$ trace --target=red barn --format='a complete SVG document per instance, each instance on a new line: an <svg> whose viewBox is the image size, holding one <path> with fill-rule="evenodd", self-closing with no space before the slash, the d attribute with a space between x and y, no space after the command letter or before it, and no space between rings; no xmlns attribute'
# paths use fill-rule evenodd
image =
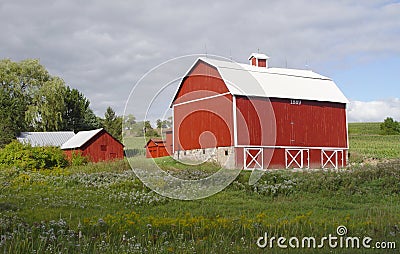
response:
<svg viewBox="0 0 400 254"><path fill-rule="evenodd" d="M173 115L173 152L175 157L199 160L213 159L228 168L239 167L246 169L263 168L309 168L344 167L347 162L348 141L346 107L348 100L332 80L309 70L303 70L268 67L268 57L263 54L252 54L249 59L250 64L240 64L228 61L206 58L197 59L182 80L172 101Z"/></svg>
<svg viewBox="0 0 400 254"><path fill-rule="evenodd" d="M150 139L146 144L145 146L146 150L146 158L155 158L160 157L169 156L169 154L167 151L165 143L166 143L164 140L160 139Z"/></svg>
<svg viewBox="0 0 400 254"><path fill-rule="evenodd" d="M108 132L101 128L101 129L92 130L88 131L80 131L61 146L61 150L62 149L69 159L71 159L73 153L79 153L84 156L86 156L93 162L106 161L108 160L123 159L124 155L123 144L113 137Z"/></svg>
<svg viewBox="0 0 400 254"><path fill-rule="evenodd" d="M146 158L155 158L159 157L170 156L172 153L172 130L167 130L163 133L165 133L165 140L159 139L155 139L153 138L148 141L145 146L146 150Z"/></svg>

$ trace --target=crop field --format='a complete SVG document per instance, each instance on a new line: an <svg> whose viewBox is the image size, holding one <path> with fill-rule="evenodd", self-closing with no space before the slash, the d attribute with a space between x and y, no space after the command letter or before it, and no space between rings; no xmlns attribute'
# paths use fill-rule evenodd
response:
<svg viewBox="0 0 400 254"><path fill-rule="evenodd" d="M357 154L363 163L354 162L349 168L340 170L298 171L280 170L266 172L254 186L247 183L251 172L241 172L237 179L224 190L213 196L203 199L191 201L174 200L161 196L144 186L131 169L126 160L42 170L24 170L8 167L0 167L0 253L7 253L398 253L400 246L400 168L398 136L381 136L375 133L360 133L368 128L350 126L350 141L351 153ZM331 234L337 237L337 228L342 225L347 228L347 237L371 237L372 243L383 242L396 249L330 248L327 243L323 247L278 248L276 240L272 248L261 248L256 245L257 239L267 233L269 237L313 237L320 239ZM155 160L164 169L184 179L202 178L217 170L218 166L214 164L204 164L199 167L188 167L166 157ZM152 162L138 155L132 162L136 168L145 168ZM395 152L383 156L388 146L393 148ZM367 159L375 158L379 163L368 164ZM362 150L367 143L372 150Z"/></svg>
<svg viewBox="0 0 400 254"><path fill-rule="evenodd" d="M379 135L380 129L379 130L380 123L350 123L349 126L350 162L354 162L358 163L367 160L379 160L400 158L400 135Z"/></svg>

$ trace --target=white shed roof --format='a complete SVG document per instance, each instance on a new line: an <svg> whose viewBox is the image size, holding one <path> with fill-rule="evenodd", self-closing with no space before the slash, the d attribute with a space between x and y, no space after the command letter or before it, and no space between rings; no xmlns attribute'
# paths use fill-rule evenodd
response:
<svg viewBox="0 0 400 254"><path fill-rule="evenodd" d="M54 146L59 147L75 135L73 131L62 131L58 132L21 132L19 136L17 138L18 141L25 144L30 144L33 146Z"/></svg>
<svg viewBox="0 0 400 254"><path fill-rule="evenodd" d="M217 69L225 82L231 94L236 95L283 98L335 102L344 103L348 103L348 100L334 82L329 78L321 75L309 70L305 70L278 68L272 68L258 67L246 64L240 64L232 62L200 57L196 62L200 60L209 64Z"/></svg>
<svg viewBox="0 0 400 254"><path fill-rule="evenodd" d="M103 128L99 128L101 129L97 129L88 131L80 131L74 136L66 142L61 146L61 149L70 149L79 148L82 146L97 134L101 131L103 130Z"/></svg>

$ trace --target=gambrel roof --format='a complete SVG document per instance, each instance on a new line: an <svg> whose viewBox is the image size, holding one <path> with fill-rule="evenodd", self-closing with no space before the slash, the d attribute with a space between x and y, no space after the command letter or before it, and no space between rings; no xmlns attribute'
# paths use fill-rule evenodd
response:
<svg viewBox="0 0 400 254"><path fill-rule="evenodd" d="M305 70L281 68L270 68L260 67L228 61L214 59L210 58L200 57L196 61L186 74L185 76L189 75L192 68L200 61L204 62L216 68L224 81L229 91L232 95L253 96L261 97L280 98L309 100L320 101L344 103L348 103L348 100L334 82L329 78L316 73L310 70Z"/></svg>

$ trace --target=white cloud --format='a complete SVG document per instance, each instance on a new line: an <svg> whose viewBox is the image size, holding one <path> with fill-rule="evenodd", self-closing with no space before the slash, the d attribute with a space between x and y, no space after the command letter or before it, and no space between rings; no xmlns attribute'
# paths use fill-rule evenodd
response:
<svg viewBox="0 0 400 254"><path fill-rule="evenodd" d="M61 76L68 84L82 91L91 101L91 105L97 114L102 114L108 105L112 106L118 113L122 113L125 99L133 84L151 68L168 59L186 54L205 53L205 46L209 53L228 57L232 55L233 59L239 62L247 62L248 55L257 49L271 55L271 66L286 66L296 68L304 68L307 63L314 71L321 72L330 63L335 63L334 68L344 68L346 58L373 59L389 55L393 57L400 55L400 5L377 0L365 1L307 1L303 0L279 1L181 1L174 2L158 1L76 1L66 0L33 2L28 0L22 1L0 1L0 28L3 40L0 40L0 58L10 58L17 61L26 58L40 58L41 62L55 75ZM353 98L357 96L347 95Z"/></svg>
<svg viewBox="0 0 400 254"><path fill-rule="evenodd" d="M391 117L398 121L400 120L400 99L398 98L391 99L365 102L361 101L351 101L348 108L348 116L349 122L381 122L387 117Z"/></svg>

